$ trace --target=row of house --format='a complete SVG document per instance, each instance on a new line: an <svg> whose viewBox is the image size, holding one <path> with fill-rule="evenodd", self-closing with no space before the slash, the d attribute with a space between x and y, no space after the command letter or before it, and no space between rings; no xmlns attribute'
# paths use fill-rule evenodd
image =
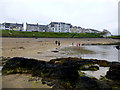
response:
<svg viewBox="0 0 120 90"><path fill-rule="evenodd" d="M0 30L13 30L22 31L23 29L23 24L13 23L0 23Z"/></svg>
<svg viewBox="0 0 120 90"><path fill-rule="evenodd" d="M39 25L38 23L36 24L22 23L21 24L15 23L1 23L0 26L0 30L11 30L22 31L37 32L66 32L70 33L68 32L75 33L100 33L100 31L93 29L87 29L80 27L76 26L72 26L70 23L58 22L51 22L50 24L46 25ZM109 37L111 34L108 30L105 30L103 31L109 33Z"/></svg>
<svg viewBox="0 0 120 90"><path fill-rule="evenodd" d="M39 25L38 23L36 24L32 24L24 23L20 24L16 23L1 23L0 26L0 30L10 30L23 31L27 31L42 32L70 32L70 30L71 24L67 23L59 22L51 22L50 24L46 25Z"/></svg>
<svg viewBox="0 0 120 90"><path fill-rule="evenodd" d="M32 24L24 23L20 24L16 23L1 23L0 26L0 30L9 30L22 31L29 31L42 32L47 32L48 30L48 26L46 25L39 25L38 23L36 24Z"/></svg>
<svg viewBox="0 0 120 90"><path fill-rule="evenodd" d="M39 25L38 23L36 24L31 24L25 23L24 27L24 31L28 31L32 32L30 31L35 32L47 32L48 30L48 26L46 25Z"/></svg>
<svg viewBox="0 0 120 90"><path fill-rule="evenodd" d="M80 27L74 26L72 27L71 27L70 31L74 33L100 33L100 31L93 29L87 29Z"/></svg>

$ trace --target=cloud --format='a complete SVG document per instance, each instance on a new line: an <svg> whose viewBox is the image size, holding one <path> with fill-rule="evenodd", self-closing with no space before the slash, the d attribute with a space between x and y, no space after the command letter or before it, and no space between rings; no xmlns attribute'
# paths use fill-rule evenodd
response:
<svg viewBox="0 0 120 90"><path fill-rule="evenodd" d="M52 21L57 21L70 23L74 25L81 26L85 28L94 28L100 30L104 29L105 28L112 32L113 32L113 26L115 29L113 34L116 34L117 32L117 25L116 25L118 18L118 1L120 0L0 0L0 21L3 22L7 21L12 22L25 22L34 23L47 24L51 22Z"/></svg>

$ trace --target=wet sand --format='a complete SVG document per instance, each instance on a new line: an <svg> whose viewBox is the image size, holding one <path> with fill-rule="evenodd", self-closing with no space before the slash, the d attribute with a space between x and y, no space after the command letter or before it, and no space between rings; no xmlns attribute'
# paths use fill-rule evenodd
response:
<svg viewBox="0 0 120 90"><path fill-rule="evenodd" d="M2 82L2 88L42 88L40 89L47 88L51 88L51 87L45 84L42 84L41 79L43 78L37 78L33 77L29 74L11 74L13 75L8 75L2 76L3 81Z"/></svg>
<svg viewBox="0 0 120 90"><path fill-rule="evenodd" d="M72 45L73 42L75 46L77 43L84 44L88 44L103 43L103 44L107 43L111 43L119 40L113 39L97 38L78 38L80 39L76 38L36 38L38 39L34 38L2 38L2 49L1 47L2 52L2 56L5 57L18 57L35 58L41 60L45 60L47 61L53 58L51 55L55 54L54 53L50 51L52 50L56 50L54 49L67 46ZM56 40L61 42L61 46L57 46L55 43ZM58 56L54 55L55 56L54 58L57 58L57 57Z"/></svg>

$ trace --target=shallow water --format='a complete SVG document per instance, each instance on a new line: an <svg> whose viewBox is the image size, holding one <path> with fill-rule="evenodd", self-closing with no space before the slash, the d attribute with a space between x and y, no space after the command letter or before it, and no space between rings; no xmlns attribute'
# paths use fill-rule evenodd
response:
<svg viewBox="0 0 120 90"><path fill-rule="evenodd" d="M67 56L75 57L79 57L91 59L108 60L106 61L120 61L118 57L118 51L115 47L115 45L87 45L89 46L74 47L75 46L71 47L73 46L69 47L65 47L59 50L61 51L60 54L63 54Z"/></svg>
<svg viewBox="0 0 120 90"><path fill-rule="evenodd" d="M96 53L92 50L89 50L84 47L81 47L71 46L69 47L65 47L60 49L62 55L62 53L64 53L70 55L74 55L87 54L92 54Z"/></svg>
<svg viewBox="0 0 120 90"><path fill-rule="evenodd" d="M107 71L109 71L109 67L99 67L99 70L95 71L80 71L86 73L86 76L93 77L98 78L96 79L100 79L100 78L105 76Z"/></svg>

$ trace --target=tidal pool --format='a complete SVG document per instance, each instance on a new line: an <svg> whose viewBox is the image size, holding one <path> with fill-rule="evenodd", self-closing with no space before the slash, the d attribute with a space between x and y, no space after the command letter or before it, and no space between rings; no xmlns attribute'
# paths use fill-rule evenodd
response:
<svg viewBox="0 0 120 90"><path fill-rule="evenodd" d="M120 61L118 57L120 57L118 55L119 51L115 48L115 45L86 45L88 46L83 46L79 47L73 46L61 48L59 53L62 54L66 55L67 56L76 57L80 57L90 59L97 59L101 60L114 61Z"/></svg>

